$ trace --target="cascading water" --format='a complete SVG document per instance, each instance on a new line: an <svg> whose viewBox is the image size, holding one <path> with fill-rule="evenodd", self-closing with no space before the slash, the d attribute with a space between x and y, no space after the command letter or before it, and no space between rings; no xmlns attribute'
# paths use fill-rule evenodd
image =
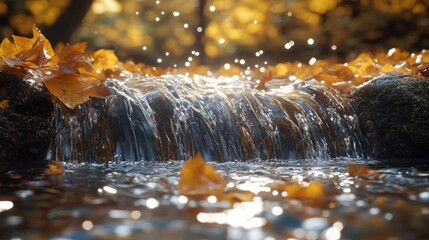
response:
<svg viewBox="0 0 429 240"><path fill-rule="evenodd" d="M352 157L362 157L365 153L365 145L355 117L346 100L339 92L316 81L300 81L273 80L268 83L271 90L264 91L256 90L256 82L239 78L221 78L215 79L197 76L193 79L182 76L148 77L134 76L124 80L110 80L107 84L112 91L112 96L105 99L95 99L79 106L73 111L59 105L55 111L55 120L57 135L51 145L47 158L65 161L79 161L92 162L184 159L199 152L208 160L223 161L258 159L325 159L343 156Z"/></svg>

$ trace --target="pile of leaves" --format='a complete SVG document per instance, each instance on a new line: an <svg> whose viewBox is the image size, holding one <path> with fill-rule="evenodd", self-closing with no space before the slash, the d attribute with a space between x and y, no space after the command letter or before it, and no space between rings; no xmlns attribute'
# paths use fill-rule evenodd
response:
<svg viewBox="0 0 429 240"><path fill-rule="evenodd" d="M68 107L73 109L76 105L87 101L92 97L104 97L109 95L110 91L102 84L107 77L108 70L115 69L118 62L118 60L113 51L101 49L92 54L85 52L86 43L79 43L72 45L67 45L60 47L55 51L48 40L43 36L37 28L33 25L33 37L29 38L17 36L12 36L13 42L6 38L2 41L0 48L0 70L7 72L37 83L43 83L53 96L55 96Z"/></svg>

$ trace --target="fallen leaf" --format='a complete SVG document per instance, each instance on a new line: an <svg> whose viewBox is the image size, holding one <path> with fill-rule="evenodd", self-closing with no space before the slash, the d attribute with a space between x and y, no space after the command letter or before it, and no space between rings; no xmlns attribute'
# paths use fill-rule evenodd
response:
<svg viewBox="0 0 429 240"><path fill-rule="evenodd" d="M283 191L287 192L287 197L291 199L308 200L314 200L323 198L325 196L324 189L324 184L316 182L312 182L307 185L305 185L297 183L293 183L281 182L282 183L278 183L270 184L269 186L272 190Z"/></svg>
<svg viewBox="0 0 429 240"><path fill-rule="evenodd" d="M94 62L93 67L95 71L103 71L107 69L114 70L117 66L119 62L119 61L113 50L100 49L93 54Z"/></svg>
<svg viewBox="0 0 429 240"><path fill-rule="evenodd" d="M271 70L268 69L261 78L257 87L258 90L263 90L265 89L265 85L268 81L272 80L272 74Z"/></svg>
<svg viewBox="0 0 429 240"><path fill-rule="evenodd" d="M48 90L69 108L73 109L79 104L83 103L87 101L92 97L103 97L109 95L110 91L106 87L102 86L99 80L95 78L88 77L86 78L80 74L68 74L56 73L57 75L53 77L48 80L44 81L44 83Z"/></svg>
<svg viewBox="0 0 429 240"><path fill-rule="evenodd" d="M9 100L0 100L0 109L5 109L10 107L9 104Z"/></svg>
<svg viewBox="0 0 429 240"><path fill-rule="evenodd" d="M356 166L356 164L352 163L350 163L349 166L349 175L353 177L358 177L375 179L379 178L381 174L376 170L374 169L372 169L362 165L360 166Z"/></svg>
<svg viewBox="0 0 429 240"><path fill-rule="evenodd" d="M45 170L45 173L48 174L62 174L64 171L62 167L61 162L57 160L58 161L52 162L54 163L49 164L49 168Z"/></svg>
<svg viewBox="0 0 429 240"><path fill-rule="evenodd" d="M183 195L190 197L203 197L211 195L217 196L222 195L227 184L227 182L211 165L206 163L201 155L199 153L194 157L190 157L183 166L181 170L181 176L178 187L179 192Z"/></svg>

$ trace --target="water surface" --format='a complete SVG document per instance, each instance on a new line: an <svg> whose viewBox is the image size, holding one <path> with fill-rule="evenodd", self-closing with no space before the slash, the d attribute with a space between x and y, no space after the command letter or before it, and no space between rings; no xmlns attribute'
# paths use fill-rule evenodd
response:
<svg viewBox="0 0 429 240"><path fill-rule="evenodd" d="M98 164L82 163L64 163L64 175L45 175L43 166L33 165L30 169L3 165L0 174L0 239L213 239L283 239L287 238L306 239L429 239L427 225L429 218L429 165L423 163L414 167L405 167L400 164L389 166L385 164L343 158L328 160L290 160L211 163L228 181L228 190L247 190L256 194L252 201L233 204L215 199L192 200L180 195L177 188L183 161ZM315 201L291 199L285 193L270 189L267 185L278 180L304 185L310 182L323 183L325 196ZM381 174L376 178L371 176L351 177L348 172L350 163L365 164Z"/></svg>

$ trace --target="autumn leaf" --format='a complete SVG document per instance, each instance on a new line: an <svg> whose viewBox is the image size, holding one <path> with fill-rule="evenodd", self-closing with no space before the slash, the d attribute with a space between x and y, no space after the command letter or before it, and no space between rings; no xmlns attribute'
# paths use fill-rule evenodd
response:
<svg viewBox="0 0 429 240"><path fill-rule="evenodd" d="M117 66L119 62L119 61L115 54L113 50L100 49L93 54L94 62L94 63L93 67L95 71L103 71L107 69L114 70Z"/></svg>
<svg viewBox="0 0 429 240"><path fill-rule="evenodd" d="M63 169L60 161L56 161L51 164L49 164L49 168L45 170L45 173L48 174L61 174L65 171Z"/></svg>
<svg viewBox="0 0 429 240"><path fill-rule="evenodd" d="M375 179L379 178L381 174L378 171L374 169L372 169L362 165L363 166L356 166L356 164L352 163L350 163L349 166L349 175L353 177L359 177L366 178Z"/></svg>
<svg viewBox="0 0 429 240"><path fill-rule="evenodd" d="M81 68L91 73L92 69L93 60L90 54L85 52L86 43L77 43L73 45L67 45L63 47L58 57L58 62L59 70L63 73L71 74L75 73L79 73L79 69Z"/></svg>
<svg viewBox="0 0 429 240"><path fill-rule="evenodd" d="M304 185L297 183L292 183L280 182L282 183L277 183L271 184L269 185L271 189L279 191L283 191L287 192L287 197L291 199L308 200L314 200L323 198L325 196L324 189L324 185L321 183L316 182L312 182L306 185Z"/></svg>
<svg viewBox="0 0 429 240"><path fill-rule="evenodd" d="M181 177L179 182L178 189L180 193L189 197L202 197L212 195L222 195L227 184L227 181L210 165L206 163L201 155L198 154L194 157L190 157L183 166L181 170Z"/></svg>
<svg viewBox="0 0 429 240"><path fill-rule="evenodd" d="M79 74L67 74L55 73L58 74L49 80L43 81L48 90L69 108L73 109L79 104L83 103L87 101L92 97L103 97L108 96L110 92L98 79L89 77L85 77Z"/></svg>
<svg viewBox="0 0 429 240"><path fill-rule="evenodd" d="M267 70L261 78L257 87L258 90L263 90L265 89L265 85L268 81L272 80L272 74L271 70Z"/></svg>
<svg viewBox="0 0 429 240"><path fill-rule="evenodd" d="M0 109L4 109L9 108L9 100L0 100Z"/></svg>

